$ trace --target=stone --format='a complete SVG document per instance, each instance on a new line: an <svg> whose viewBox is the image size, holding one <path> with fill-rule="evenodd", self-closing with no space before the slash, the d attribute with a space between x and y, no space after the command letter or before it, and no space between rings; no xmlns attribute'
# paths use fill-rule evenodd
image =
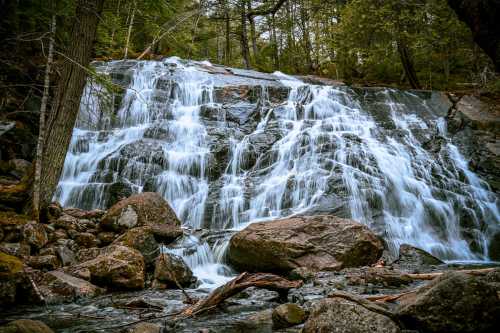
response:
<svg viewBox="0 0 500 333"><path fill-rule="evenodd" d="M32 256L28 257L26 262L30 267L41 270L45 271L54 270L60 267L60 263L56 255L42 255L40 256Z"/></svg>
<svg viewBox="0 0 500 333"><path fill-rule="evenodd" d="M143 255L146 265L150 265L154 262L157 257L159 253L160 247L156 240L150 227L148 225L143 227L133 228L128 230L127 232L116 239L112 244L128 246L137 250Z"/></svg>
<svg viewBox="0 0 500 333"><path fill-rule="evenodd" d="M24 225L22 232L23 240L30 245L36 249L40 249L48 243L49 239L43 224L32 221Z"/></svg>
<svg viewBox="0 0 500 333"><path fill-rule="evenodd" d="M64 209L64 213L78 219L91 219L89 220L100 219L105 213L105 211L98 209L96 209L88 211L77 208L66 208L68 209Z"/></svg>
<svg viewBox="0 0 500 333"><path fill-rule="evenodd" d="M1 243L0 246L0 250L6 253L17 257L22 258L29 256L31 252L31 249L29 245L24 243Z"/></svg>
<svg viewBox="0 0 500 333"><path fill-rule="evenodd" d="M120 231L138 226L166 224L176 225L180 225L180 222L172 209L169 205L158 193L150 192L143 192L145 193L136 194L120 201L111 207L104 216L100 224L103 229L114 231Z"/></svg>
<svg viewBox="0 0 500 333"><path fill-rule="evenodd" d="M22 278L24 272L23 269L23 264L19 258L10 255L2 252L0 252L0 306L8 305L14 303L16 299L16 287Z"/></svg>
<svg viewBox="0 0 500 333"><path fill-rule="evenodd" d="M339 270L345 267L354 267L374 264L380 257L383 251L383 244L380 238L370 231L366 226L354 221L329 215L321 215L309 217L295 217L266 222L254 223L231 237L228 253L229 262L238 269L243 271L287 273L298 267L305 267L316 270Z"/></svg>
<svg viewBox="0 0 500 333"><path fill-rule="evenodd" d="M116 234L112 232L108 232L104 231L105 232L99 232L97 235L98 240L104 245L107 245L111 243L115 240L116 236Z"/></svg>
<svg viewBox="0 0 500 333"><path fill-rule="evenodd" d="M401 332L399 326L390 318L382 314L371 311L359 304L342 298L326 298L314 303L311 310L302 332L305 333L330 332L355 333L397 333Z"/></svg>
<svg viewBox="0 0 500 333"><path fill-rule="evenodd" d="M179 225L167 224L160 224L156 225L152 225L151 229L157 241L162 242L167 244L173 241L179 237L183 235L183 231Z"/></svg>
<svg viewBox="0 0 500 333"><path fill-rule="evenodd" d="M495 288L478 278L473 276L458 272L447 272L420 289L415 294L400 298L397 310L397 314L400 319L408 328L431 333L436 332L493 332L497 326L500 315L500 305Z"/></svg>
<svg viewBox="0 0 500 333"><path fill-rule="evenodd" d="M79 228L78 223L78 219L72 216L65 213L63 213L58 219L54 221L54 225L58 228L59 228L63 229L67 231L72 230L78 230Z"/></svg>
<svg viewBox="0 0 500 333"><path fill-rule="evenodd" d="M92 234L87 232L83 232L76 235L75 240L77 244L81 247L87 248L96 247L100 245L100 242L95 235Z"/></svg>
<svg viewBox="0 0 500 333"><path fill-rule="evenodd" d="M145 322L137 324L127 332L131 333L161 333L161 329L160 325L152 323L148 323Z"/></svg>
<svg viewBox="0 0 500 333"><path fill-rule="evenodd" d="M47 209L47 218L49 221L58 219L62 214L63 213L63 209L61 205L59 203L55 202L54 202L50 204Z"/></svg>
<svg viewBox="0 0 500 333"><path fill-rule="evenodd" d="M168 288L178 288L177 283L182 287L188 287L196 281L190 268L189 268L181 257L170 253L163 253L158 258L156 262L154 274L155 279L166 284Z"/></svg>
<svg viewBox="0 0 500 333"><path fill-rule="evenodd" d="M94 259L101 253L101 249L96 247L92 247L94 248L88 248L80 249L76 254L76 260L79 262L83 262L88 261Z"/></svg>
<svg viewBox="0 0 500 333"><path fill-rule="evenodd" d="M62 266L66 266L75 264L76 262L76 257L74 251L71 250L68 246L64 245L60 245L54 247L55 252L61 262Z"/></svg>
<svg viewBox="0 0 500 333"><path fill-rule="evenodd" d="M11 168L10 174L11 174L18 179L21 179L30 172L32 165L32 163L23 159L13 159L9 161L9 164Z"/></svg>
<svg viewBox="0 0 500 333"><path fill-rule="evenodd" d="M115 290L131 290L144 288L145 270L145 266L144 259L140 252L134 249L120 245L111 245L106 248L101 249L99 255L95 258L67 268L65 270L67 273L80 278L89 279L93 284Z"/></svg>
<svg viewBox="0 0 500 333"><path fill-rule="evenodd" d="M399 256L395 263L395 264L403 269L413 271L417 271L421 269L429 266L440 265L444 263L444 262L423 250L407 244L402 244L399 249Z"/></svg>
<svg viewBox="0 0 500 333"><path fill-rule="evenodd" d="M67 302L72 302L84 298L92 298L104 293L104 289L98 287L82 279L72 276L60 271L54 271L44 274L42 280L37 282L39 291L48 304L55 304Z"/></svg>
<svg viewBox="0 0 500 333"><path fill-rule="evenodd" d="M53 333L55 332L51 329L44 323L40 321L36 320L22 319L18 319L0 327L0 333Z"/></svg>
<svg viewBox="0 0 500 333"><path fill-rule="evenodd" d="M303 323L307 317L306 313L301 307L296 304L292 303L285 303L287 304L282 304L275 308L274 308L272 313L273 327L275 329L287 328L293 326Z"/></svg>

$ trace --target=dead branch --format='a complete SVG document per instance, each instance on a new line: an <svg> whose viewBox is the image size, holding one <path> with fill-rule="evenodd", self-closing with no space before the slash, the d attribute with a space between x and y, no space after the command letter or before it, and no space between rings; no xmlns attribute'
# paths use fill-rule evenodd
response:
<svg viewBox="0 0 500 333"><path fill-rule="evenodd" d="M427 273L409 274L405 274L405 276L407 276L412 279L417 280L431 280L444 274L446 272L435 272L433 273ZM453 272L458 272L472 275L479 276L485 275L495 270L497 268L485 268L483 269L474 269L460 270L456 270Z"/></svg>
<svg viewBox="0 0 500 333"><path fill-rule="evenodd" d="M245 272L222 286L214 290L210 295L191 306L188 307L182 311L182 315L188 317L192 316L216 307L226 299L250 287L254 287L277 291L281 293L286 292L290 289L299 287L302 285L302 281L291 281L270 273L258 273L250 274Z"/></svg>

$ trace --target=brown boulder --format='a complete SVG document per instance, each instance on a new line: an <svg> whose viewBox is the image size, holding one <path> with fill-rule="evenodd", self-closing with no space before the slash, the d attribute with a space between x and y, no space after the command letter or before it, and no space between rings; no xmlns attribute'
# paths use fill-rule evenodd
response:
<svg viewBox="0 0 500 333"><path fill-rule="evenodd" d="M285 303L287 304L282 304L273 309L272 316L273 324L273 328L276 329L287 328L293 326L298 325L302 323L306 320L307 316L305 311L301 307L296 304L292 303Z"/></svg>
<svg viewBox="0 0 500 333"><path fill-rule="evenodd" d="M410 271L418 271L424 268L431 266L443 264L444 262L425 251L416 247L406 244L402 244L399 249L399 256L395 263L398 266L403 269Z"/></svg>
<svg viewBox="0 0 500 333"><path fill-rule="evenodd" d="M393 320L386 316L372 311L355 302L341 298L325 298L313 304L309 317L304 326L303 333L331 332L354 333L398 333L401 331L399 327Z"/></svg>
<svg viewBox="0 0 500 333"><path fill-rule="evenodd" d="M76 243L81 247L87 248L96 247L100 245L100 242L95 235L92 234L87 232L84 232L77 234L75 238Z"/></svg>
<svg viewBox="0 0 500 333"><path fill-rule="evenodd" d="M44 274L42 280L37 282L37 285L40 293L44 298L47 303L52 304L67 302L72 302L82 298L91 298L103 294L104 290L84 280L64 273L59 271L53 271Z"/></svg>
<svg viewBox="0 0 500 333"><path fill-rule="evenodd" d="M0 327L0 333L54 333L54 331L41 321L25 319L18 319Z"/></svg>
<svg viewBox="0 0 500 333"><path fill-rule="evenodd" d="M46 245L49 241L47 233L45 229L45 225L33 221L24 225L22 230L23 240L34 248L39 249Z"/></svg>
<svg viewBox="0 0 500 333"><path fill-rule="evenodd" d="M111 207L104 216L101 222L101 226L105 229L115 231L119 231L136 227L147 225L169 224L174 225L181 225L175 213L166 201L158 193L150 192L144 192L129 197L120 201Z"/></svg>
<svg viewBox="0 0 500 333"><path fill-rule="evenodd" d="M436 332L493 332L500 317L500 303L495 288L476 277L457 272L449 272L432 281L427 285L418 290L416 294L412 294L401 298L397 313L402 322L409 328L431 333Z"/></svg>
<svg viewBox="0 0 500 333"><path fill-rule="evenodd" d="M130 229L124 234L117 238L112 244L118 245L122 245L127 246L133 248L137 250L143 255L146 265L149 265L153 263L157 257L159 253L159 245L156 240L150 226L144 226Z"/></svg>
<svg viewBox="0 0 500 333"><path fill-rule="evenodd" d="M337 270L347 267L354 267L374 264L380 257L383 250L383 244L380 238L370 231L366 226L354 221L329 215L319 215L321 216L287 218L268 222L255 223L234 235L231 239L228 254L230 262L239 270L249 271L288 272L298 267L306 267L318 270Z"/></svg>
<svg viewBox="0 0 500 333"><path fill-rule="evenodd" d="M2 306L14 303L16 298L16 287L19 282L21 282L23 275L23 264L17 257L1 252L0 253L0 306Z"/></svg>
<svg viewBox="0 0 500 333"><path fill-rule="evenodd" d="M187 287L196 281L190 268L189 268L181 257L170 253L162 253L156 261L154 276L156 280L162 284L166 284L166 288L178 288L178 284L183 287Z"/></svg>
<svg viewBox="0 0 500 333"><path fill-rule="evenodd" d="M111 246L101 249L100 254L95 258L67 268L65 271L74 276L84 279L88 279L94 284L112 289L122 290L123 289L140 289L144 288L145 269L144 257L136 250L125 246L117 245L111 245Z"/></svg>
<svg viewBox="0 0 500 333"><path fill-rule="evenodd" d="M55 255L42 255L38 256L32 256L28 257L26 262L30 267L41 270L46 271L54 270L57 269L61 265L57 256Z"/></svg>

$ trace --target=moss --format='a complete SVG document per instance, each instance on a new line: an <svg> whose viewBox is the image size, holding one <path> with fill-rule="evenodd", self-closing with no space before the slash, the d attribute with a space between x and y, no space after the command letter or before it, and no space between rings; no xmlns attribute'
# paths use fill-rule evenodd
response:
<svg viewBox="0 0 500 333"><path fill-rule="evenodd" d="M17 257L6 254L2 252L0 252L0 277L8 277L20 272L23 270L23 263Z"/></svg>
<svg viewBox="0 0 500 333"><path fill-rule="evenodd" d="M11 212L0 211L0 225L19 225L26 224L30 219L28 216Z"/></svg>

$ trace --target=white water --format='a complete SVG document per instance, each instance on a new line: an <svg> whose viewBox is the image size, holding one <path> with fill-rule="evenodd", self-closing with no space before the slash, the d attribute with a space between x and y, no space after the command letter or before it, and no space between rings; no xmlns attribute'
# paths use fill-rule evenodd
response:
<svg viewBox="0 0 500 333"><path fill-rule="evenodd" d="M87 208L104 207L109 198L110 183L119 182L129 185L134 192L141 192L145 185L163 195L169 202L185 226L197 229L209 220L212 229L241 229L250 222L309 212L327 203L340 202L346 215L367 224L385 237L394 252L403 242L415 245L444 259L455 260L487 260L487 242L500 220L497 198L479 178L468 169L465 159L446 137L446 124L443 118L426 121L410 109L416 103L425 107L425 103L415 95L382 89L378 94L388 112L391 128L384 128L360 103L350 89L308 85L279 73L274 74L290 89L288 98L283 105L271 105L264 86L258 103L261 120L252 132L242 138L230 137L230 160L221 179L221 186L213 216L204 217L210 184L207 176L210 156L206 123L200 117L200 106L214 104L214 84L210 75L175 58L161 62L143 61L133 67L132 79L115 117L105 113L106 102L87 89L56 197L63 205ZM220 243L213 248L193 237L188 237L178 247L164 250L180 254L202 282L202 287L212 287L227 282L227 268L220 263L226 243ZM254 138L268 134L272 126L277 127L280 136L267 152L258 157L253 168L243 167ZM436 156L427 151L414 135L420 130L435 133L447 142ZM460 219L464 212L478 229L474 236L477 250L473 252L460 233ZM112 62L100 70L106 72L118 64Z"/></svg>

